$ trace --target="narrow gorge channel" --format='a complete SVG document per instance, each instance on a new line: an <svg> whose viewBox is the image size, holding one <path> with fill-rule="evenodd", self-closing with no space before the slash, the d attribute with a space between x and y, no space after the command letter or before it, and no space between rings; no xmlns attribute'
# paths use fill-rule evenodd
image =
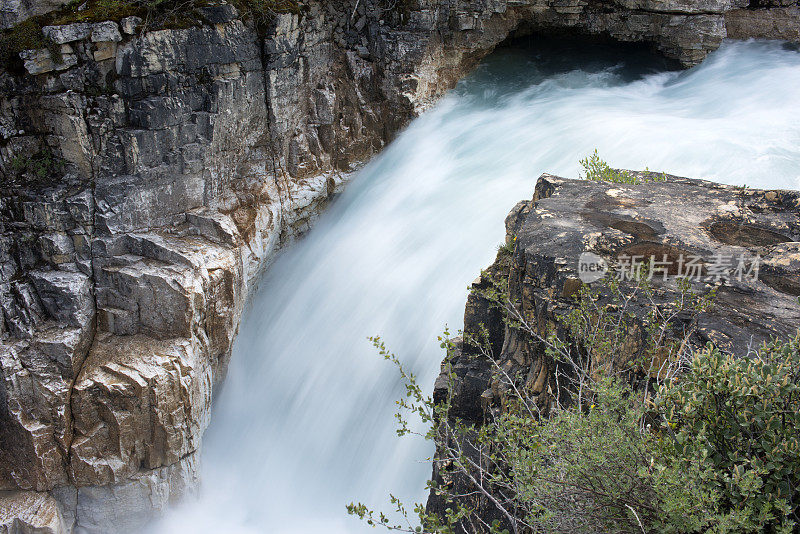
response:
<svg viewBox="0 0 800 534"><path fill-rule="evenodd" d="M777 42L728 42L701 65L688 71L669 71L660 59L641 50L614 46L525 41L497 50L431 110L413 122L398 138L356 175L307 235L278 256L253 295L238 335L228 377L216 400L212 421L203 443L201 491L198 497L173 510L151 531L255 533L358 532L363 526L345 514L345 504L356 499L380 508L391 492L409 501L423 501L430 465L422 460L433 453L420 441L396 438L393 415L402 388L395 369L377 355L366 337L379 334L430 390L442 359L436 336L447 325L453 332L461 327L467 285L491 262L504 234L502 220L520 198L529 198L542 171L574 178L579 172L578 160L597 148L601 156L619 168L645 168L750 187L800 189L800 53Z"/></svg>

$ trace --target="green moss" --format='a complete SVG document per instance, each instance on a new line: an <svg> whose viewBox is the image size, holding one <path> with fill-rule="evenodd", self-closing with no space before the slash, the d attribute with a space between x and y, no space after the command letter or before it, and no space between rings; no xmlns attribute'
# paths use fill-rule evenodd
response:
<svg viewBox="0 0 800 534"><path fill-rule="evenodd" d="M144 21L145 27L152 29L171 28L182 28L196 26L201 19L198 15L197 9L212 4L211 0L94 0L82 1L78 0L70 3L63 9L54 13L50 24L58 25L79 22L98 22L110 20L117 22L126 17L133 16L141 17Z"/></svg>
<svg viewBox="0 0 800 534"><path fill-rule="evenodd" d="M21 154L17 155L11 159L9 166L17 179L41 182L46 180L64 169L65 162L53 154L49 147L46 147L30 156Z"/></svg>
<svg viewBox="0 0 800 534"><path fill-rule="evenodd" d="M17 50L44 48L47 44L47 40L41 32L41 26L33 19L29 19L13 27L4 37L4 45L12 47Z"/></svg>
<svg viewBox="0 0 800 534"><path fill-rule="evenodd" d="M24 50L48 48L55 57L59 55L58 46L42 34L42 27L50 25L62 25L81 22L92 23L110 20L117 22L126 17L139 15L144 21L145 27L149 29L167 28L180 29L198 25L202 19L197 8L213 5L213 0L74 0L59 10L26 20L3 32L0 36L0 55L4 61L19 61L18 54ZM251 17L257 26L264 28L277 14L286 13L302 14L302 5L296 0L230 0L243 17Z"/></svg>
<svg viewBox="0 0 800 534"><path fill-rule="evenodd" d="M239 11L244 16L250 16L256 25L260 30L264 30L266 25L270 23L277 14L292 13L300 15L303 10L301 4L296 0L231 0L231 2Z"/></svg>
<svg viewBox="0 0 800 534"><path fill-rule="evenodd" d="M58 60L61 57L58 45L48 38L44 36L41 30L43 25L41 22L41 17L36 17L22 22L7 30L0 37L0 60L7 64L15 61L19 61L19 52L32 49L48 49L54 60Z"/></svg>
<svg viewBox="0 0 800 534"><path fill-rule="evenodd" d="M128 16L141 16L147 14L144 6L139 2L131 0L91 0L87 2L72 2L53 16L50 24L57 25L68 24L78 22L98 22L108 20L118 21ZM82 6L86 6L82 9L78 9Z"/></svg>
<svg viewBox="0 0 800 534"><path fill-rule="evenodd" d="M0 37L0 45L3 51L2 55L4 60L17 60L16 56L23 50L47 48L56 54L58 46L42 34L42 28L51 25L62 25L81 22L92 23L111 20L117 22L126 17L133 16L140 16L149 28L179 28L197 25L200 20L196 12L197 8L209 5L210 0L74 0L58 10L26 20L4 31Z"/></svg>

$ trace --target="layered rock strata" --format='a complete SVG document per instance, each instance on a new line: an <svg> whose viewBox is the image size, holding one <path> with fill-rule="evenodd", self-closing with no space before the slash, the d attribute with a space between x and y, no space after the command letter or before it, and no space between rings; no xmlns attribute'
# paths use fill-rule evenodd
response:
<svg viewBox="0 0 800 534"><path fill-rule="evenodd" d="M0 489L29 493L8 497L17 511L55 499L60 519L52 524L79 525L84 531L130 530L195 484L200 437L208 422L213 386L222 379L247 293L278 246L305 231L321 206L340 185L352 165L380 149L410 112L382 97L376 65L331 43L322 11L302 20L290 15L278 17L270 39L264 40L227 5L206 13L217 22L186 29L130 34L114 23L46 28L61 48L60 64L43 50L22 54L24 73L2 72L3 98L2 284L0 292L4 314L0 362Z"/></svg>
<svg viewBox="0 0 800 534"><path fill-rule="evenodd" d="M194 27L145 31L137 18L46 27L42 30L54 49L22 51L18 60L0 67L0 304L4 313L0 328L0 483L3 528L14 533L25 529L102 531L112 520L120 531L131 529L194 486L201 435L208 422L213 387L222 379L245 301L258 274L279 246L302 232L356 164L380 150L407 121L429 105L508 35L560 30L645 42L686 65L697 63L726 37L726 17L746 1L669 2L502 0L382 3L372 1L307 3L302 15L278 15L268 28L258 29L227 3L200 9ZM2 0L3 26L59 6L59 2L37 3ZM766 7L742 12L737 32L769 33L767 19L792 7Z"/></svg>
<svg viewBox="0 0 800 534"><path fill-rule="evenodd" d="M637 257L640 265L653 259L652 300L630 301L625 311L633 316L624 342L614 349L615 369L630 368L646 348L648 314L653 303L666 309L678 302L682 293L677 276L683 274L698 296L715 292L712 308L701 311L689 308L680 313L673 327L688 348L699 349L709 343L743 358L773 336L783 340L797 334L800 323L800 192L752 190L671 176L661 181L633 185L564 179L545 174L539 178L532 200L520 202L506 218L507 242L515 244L513 254L503 251L475 283L465 308L464 335L479 339L486 332L491 352L502 372L476 347L459 339L435 384L434 399L440 403L452 395L451 415L478 426L503 405L509 386L503 377L521 377L517 388L527 391L545 414L559 392L555 377L556 364L534 337L507 325L498 309L481 292L500 279L508 282L508 297L541 340L553 332L570 343L566 316L578 306L575 296L585 283L603 288L600 279L591 281L589 270L579 271L580 256L588 253L602 259L610 275L629 285ZM452 474L440 472L435 463L433 480L453 485L455 493L469 494L468 483ZM488 502L475 502L484 520L503 519ZM443 512L443 504L433 492L428 501L429 511ZM657 368L649 378L645 369L638 380L646 381L659 375ZM662 177L654 173L633 173L641 178ZM746 259L743 270L737 273L740 258ZM597 369L609 362L591 362Z"/></svg>

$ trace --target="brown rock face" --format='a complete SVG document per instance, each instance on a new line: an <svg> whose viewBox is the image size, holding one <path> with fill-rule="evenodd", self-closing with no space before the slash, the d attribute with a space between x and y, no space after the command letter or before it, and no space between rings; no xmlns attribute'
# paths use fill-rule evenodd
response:
<svg viewBox="0 0 800 534"><path fill-rule="evenodd" d="M786 1L783 5L788 7L773 7L769 9L747 10L734 10L727 13L725 18L727 37L735 39L759 38L764 39L777 39L795 42L800 41L800 6Z"/></svg>
<svg viewBox="0 0 800 534"><path fill-rule="evenodd" d="M68 530L69 524L62 515L57 500L46 494L34 492L0 492L0 532L7 534L24 533L59 534Z"/></svg>
<svg viewBox="0 0 800 534"><path fill-rule="evenodd" d="M679 317L689 334L688 345L697 349L709 343L745 358L749 350L774 336L785 339L796 334L800 324L800 192L751 190L671 176L662 181L634 185L566 179L545 175L540 177L532 200L518 203L506 219L507 241L517 240L513 255L500 253L497 260L473 286L485 290L491 277L508 279L509 296L526 320L543 339L550 332L567 332L563 317L577 305L573 296L583 283L593 284L580 269L579 258L588 252L603 260L612 274L619 277L634 256L647 263L651 256L666 264L652 276L653 298L659 304L675 303L681 292L676 281L680 258L696 258L699 269L690 271L683 262L680 273L690 280L694 293L704 294L716 289L715 305L705 312L692 311ZM506 327L499 312L477 291L468 297L464 321L464 335L477 336L485 326L493 355L508 376L524 376L524 385L545 411L558 388L553 379L554 363L541 348L516 330ZM480 425L489 411L500 407L506 386L496 379L493 364L471 345L462 342L450 359L455 374L452 415ZM616 347L614 357L625 363L644 347L642 329L633 328L625 345ZM446 399L451 385L445 371L435 384L434 399ZM646 324L649 306L632 305L625 310L634 314L634 326ZM431 494L428 505L431 511L442 511L437 495ZM748 258L746 271L739 277L737 258ZM760 257L757 277L750 269L754 257ZM653 173L632 173L641 178L660 176ZM434 479L440 476L434 467Z"/></svg>

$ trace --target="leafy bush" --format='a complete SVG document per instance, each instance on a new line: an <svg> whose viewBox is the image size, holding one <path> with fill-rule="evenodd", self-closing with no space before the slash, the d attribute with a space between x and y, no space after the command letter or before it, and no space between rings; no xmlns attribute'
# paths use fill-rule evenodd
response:
<svg viewBox="0 0 800 534"><path fill-rule="evenodd" d="M511 237L500 245L497 248L498 253L504 256L508 256L513 255L516 245L517 237L513 236L515 237Z"/></svg>
<svg viewBox="0 0 800 534"><path fill-rule="evenodd" d="M762 347L752 359L736 359L709 346L695 358L689 371L680 379L664 386L659 393L656 407L674 431L667 453L675 460L676 470L696 463L704 469L703 485L718 498L715 523L717 532L791 532L800 525L800 384L800 336L786 343L775 341Z"/></svg>
<svg viewBox="0 0 800 534"><path fill-rule="evenodd" d="M683 342L691 332L676 333L670 325L685 310L701 310L710 305L707 297L692 295L688 285L682 288L677 302L668 307L654 301L647 285L642 283L627 292L611 281L606 291L586 290L579 293L574 309L564 317L567 332L542 338L510 300L502 280L481 295L504 310L507 328L522 332L544 345L549 356L565 365L560 384L569 395L556 394L553 409L544 413L522 381L494 358L490 347L478 343L480 355L492 362L495 378L505 385L509 398L482 423L466 422L452 415L453 387L458 378L451 367L454 355L464 356L457 342L444 335L445 369L450 380L449 397L435 402L378 339L374 340L381 354L398 366L407 385L407 395L397 405L432 425L422 436L437 443L435 462L442 483L428 482L432 491L444 504L437 510L428 510L420 503L413 508L419 524L410 520L405 508L394 496L391 503L406 522L393 521L361 504L350 504L347 511L374 525L405 532L589 532L728 533L791 532L800 525L799 458L797 427L800 422L800 337L763 346L752 359L738 360L711 347L692 355ZM630 331L631 305L650 305L648 340L639 353L652 359L648 366L640 360L627 367L594 364L626 343ZM401 413L399 435L413 433Z"/></svg>
<svg viewBox="0 0 800 534"><path fill-rule="evenodd" d="M643 173L633 173L629 171L614 169L609 166L607 162L600 158L596 148L593 153L580 161L580 164L583 169L584 173L582 177L587 180L617 183L635 184L645 182L662 181L666 181L666 175L662 173L653 173L646 171Z"/></svg>
<svg viewBox="0 0 800 534"><path fill-rule="evenodd" d="M30 156L18 155L12 158L10 162L10 169L16 174L16 179L23 179L41 181L45 180L64 168L64 161L54 155L48 147L46 147Z"/></svg>

